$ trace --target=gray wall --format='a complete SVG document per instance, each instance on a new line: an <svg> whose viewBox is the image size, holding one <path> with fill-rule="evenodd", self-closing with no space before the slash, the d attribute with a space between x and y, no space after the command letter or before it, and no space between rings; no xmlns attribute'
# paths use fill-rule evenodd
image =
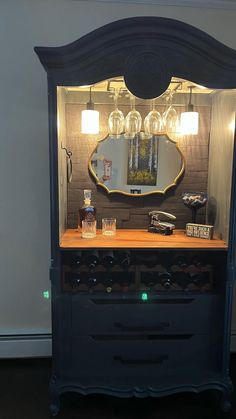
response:
<svg viewBox="0 0 236 419"><path fill-rule="evenodd" d="M184 7L163 7L148 5L84 2L72 0L1 0L0 5L0 47L1 55L0 78L1 82L0 95L0 189L1 193L0 208L0 239L1 243L0 266L1 291L0 296L0 334L45 333L50 332L50 301L42 298L42 291L49 288L49 277L48 273L50 256L48 142L47 97L46 75L33 51L34 45L57 46L71 42L94 29L112 21L129 16L147 15L173 17L199 27L231 47L236 48L235 11L225 11L214 9L200 9ZM16 345L16 355L20 355L20 347ZM37 348L32 348L32 354L37 354ZM2 346L0 341L0 356Z"/></svg>

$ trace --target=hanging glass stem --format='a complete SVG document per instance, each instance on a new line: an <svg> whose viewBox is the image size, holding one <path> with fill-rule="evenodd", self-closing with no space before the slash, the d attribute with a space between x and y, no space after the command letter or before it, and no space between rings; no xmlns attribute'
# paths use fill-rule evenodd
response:
<svg viewBox="0 0 236 419"><path fill-rule="evenodd" d="M161 115L155 108L155 99L152 99L150 105L150 111L146 117L144 121L144 131L146 135L155 135L161 132L161 128L162 122Z"/></svg>
<svg viewBox="0 0 236 419"><path fill-rule="evenodd" d="M108 121L109 133L113 136L115 137L120 135L124 130L124 117L123 112L118 109L118 103L119 91L115 90L114 95L114 110L110 113Z"/></svg>
<svg viewBox="0 0 236 419"><path fill-rule="evenodd" d="M130 96L130 106L131 110L130 111L127 115L125 119L125 132L127 136L132 137L133 137L138 134L141 130L142 120L141 115L135 108L135 98L131 93Z"/></svg>

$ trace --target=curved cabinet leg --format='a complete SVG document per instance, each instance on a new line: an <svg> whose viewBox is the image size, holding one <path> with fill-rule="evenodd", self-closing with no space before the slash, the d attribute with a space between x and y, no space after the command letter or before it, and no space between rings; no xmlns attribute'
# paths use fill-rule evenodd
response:
<svg viewBox="0 0 236 419"><path fill-rule="evenodd" d="M229 413L231 411L232 407L232 403L231 399L233 390L232 384L230 384L227 390L226 388L223 392L220 405L221 409L221 411L225 413Z"/></svg>
<svg viewBox="0 0 236 419"><path fill-rule="evenodd" d="M57 384L56 383L57 379L55 375L54 374L51 378L49 388L50 406L50 411L52 416L56 416L59 413L60 409L60 396L57 388Z"/></svg>

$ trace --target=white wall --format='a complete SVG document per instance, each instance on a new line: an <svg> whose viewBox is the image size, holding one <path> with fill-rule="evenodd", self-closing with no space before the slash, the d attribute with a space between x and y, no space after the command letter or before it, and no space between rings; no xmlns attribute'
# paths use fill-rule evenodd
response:
<svg viewBox="0 0 236 419"><path fill-rule="evenodd" d="M0 255L0 335L43 333L50 333L50 301L42 298L42 291L50 287L48 273L50 260L48 141L47 105L47 92L46 75L33 50L33 46L59 46L68 43L105 24L125 17L146 15L172 17L189 23L206 31L229 46L236 48L236 11L228 11L179 7L161 7L153 5L145 5L67 0L0 0L0 51L1 55L0 76L0 235L1 250Z"/></svg>

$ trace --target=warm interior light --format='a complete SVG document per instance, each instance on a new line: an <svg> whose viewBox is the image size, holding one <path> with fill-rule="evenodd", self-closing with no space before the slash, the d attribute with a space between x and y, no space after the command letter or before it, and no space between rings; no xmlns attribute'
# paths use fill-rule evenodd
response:
<svg viewBox="0 0 236 419"><path fill-rule="evenodd" d="M198 133L198 124L199 116L198 112L194 112L194 108L192 103L191 102L192 94L192 90L195 86L190 86L190 94L188 107L186 112L181 113L180 122L180 130L182 135L197 135Z"/></svg>
<svg viewBox="0 0 236 419"><path fill-rule="evenodd" d="M94 109L94 104L91 99L91 85L90 87L90 97L86 109L81 112L81 133L86 134L98 134L99 132L99 112L95 110Z"/></svg>
<svg viewBox="0 0 236 419"><path fill-rule="evenodd" d="M84 134L98 134L99 132L99 112L95 110L91 110L87 109L82 111L81 122L81 132Z"/></svg>
<svg viewBox="0 0 236 419"><path fill-rule="evenodd" d="M229 125L229 128L232 133L234 133L235 129L235 119L233 119Z"/></svg>
<svg viewBox="0 0 236 419"><path fill-rule="evenodd" d="M181 128L181 134L184 135L197 135L198 133L198 122L199 116L198 112L184 112L182 113L181 114L180 124Z"/></svg>

